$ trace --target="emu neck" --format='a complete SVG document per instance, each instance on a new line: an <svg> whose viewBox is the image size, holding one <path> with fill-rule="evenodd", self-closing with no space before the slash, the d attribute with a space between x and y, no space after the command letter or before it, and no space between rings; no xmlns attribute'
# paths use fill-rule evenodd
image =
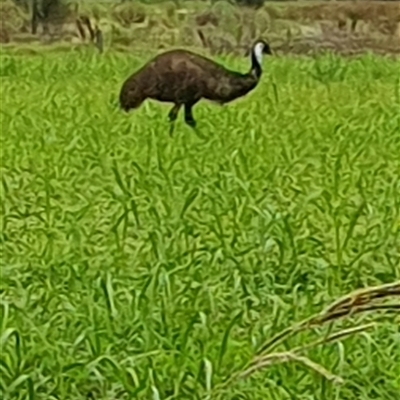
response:
<svg viewBox="0 0 400 400"><path fill-rule="evenodd" d="M258 80L261 77L262 71L260 63L254 51L254 49L251 53L251 66L250 75L251 75Z"/></svg>

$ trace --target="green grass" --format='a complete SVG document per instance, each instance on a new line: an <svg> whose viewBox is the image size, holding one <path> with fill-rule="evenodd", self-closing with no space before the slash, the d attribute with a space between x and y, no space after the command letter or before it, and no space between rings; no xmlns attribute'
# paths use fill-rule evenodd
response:
<svg viewBox="0 0 400 400"><path fill-rule="evenodd" d="M193 109L203 140L186 127L180 114L173 139L168 136L168 106L150 101L128 116L115 107L121 82L146 59L125 55L99 55L79 52L28 56L3 54L1 59L2 179L1 363L0 392L4 400L63 399L242 399L257 400L314 399L361 400L399 398L400 335L398 314L354 317L353 325L378 320L375 330L309 351L308 356L345 380L336 386L295 362L271 367L240 381L231 382L222 392L213 390L245 366L262 344L281 330L321 310L332 300L354 289L400 279L400 199L399 62L370 55L347 60L330 55L315 58L269 58L264 61L265 71L259 86L250 95L223 108L203 101ZM327 334L326 328L291 338L281 351ZM225 65L245 71L247 60L224 59ZM348 328L348 321L336 325Z"/></svg>

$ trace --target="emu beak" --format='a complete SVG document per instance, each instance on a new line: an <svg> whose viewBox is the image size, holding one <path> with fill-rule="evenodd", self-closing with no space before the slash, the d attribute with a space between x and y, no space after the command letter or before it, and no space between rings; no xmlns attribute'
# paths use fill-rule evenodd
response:
<svg viewBox="0 0 400 400"><path fill-rule="evenodd" d="M265 46L263 52L264 54L271 55L273 54L269 46Z"/></svg>

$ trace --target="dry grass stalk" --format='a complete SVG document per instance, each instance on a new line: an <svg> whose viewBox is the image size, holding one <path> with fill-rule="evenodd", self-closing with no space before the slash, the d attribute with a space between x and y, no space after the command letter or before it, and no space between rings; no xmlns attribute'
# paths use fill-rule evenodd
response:
<svg viewBox="0 0 400 400"><path fill-rule="evenodd" d="M325 338L317 340L313 342L303 346L299 346L291 351L295 352L304 352L324 344L332 343L345 338L354 334L366 331L366 330L374 328L376 326L375 322L363 325L354 327L342 330L331 335Z"/></svg>
<svg viewBox="0 0 400 400"><path fill-rule="evenodd" d="M342 379L308 358L300 355L302 353L318 346L338 341L375 327L376 323L371 323L342 330L326 337L304 345L296 347L290 351L285 352L265 353L279 344L285 339L302 331L319 326L323 325L327 322L333 322L344 317L360 313L372 311L396 311L400 310L400 303L392 304L394 303L387 304L381 303L389 298L400 296L400 281L393 283L354 291L334 302L321 312L306 319L297 324L285 329L263 345L252 360L239 372L230 376L227 380L216 389L221 390L235 380L239 378L245 378L262 369L270 366L293 361L298 362L336 384L343 383Z"/></svg>
<svg viewBox="0 0 400 400"><path fill-rule="evenodd" d="M343 297L335 302L326 309L322 314L327 314L332 313L338 310L346 309L354 307L358 307L363 305L370 304L375 301L384 299L390 296L400 296L400 282L396 282L390 284L382 285L358 290L348 295Z"/></svg>
<svg viewBox="0 0 400 400"><path fill-rule="evenodd" d="M298 362L310 369L316 372L330 381L334 383L339 384L343 383L343 381L340 377L333 374L329 371L319 364L314 362L308 358L303 356L298 355L292 352L284 352L280 353L276 353L270 354L260 358L248 368L239 374L237 378L245 378L249 376L255 372L262 369L266 367L291 361Z"/></svg>
<svg viewBox="0 0 400 400"><path fill-rule="evenodd" d="M271 349L281 342L282 340L299 332L314 327L322 325L327 322L336 320L348 316L369 311L376 311L380 310L384 311L400 309L400 304L383 304L380 302L390 297L396 297L400 296L400 282L393 283L357 290L337 300L320 313L313 316L303 321L284 330L263 345L259 351L259 354Z"/></svg>
<svg viewBox="0 0 400 400"><path fill-rule="evenodd" d="M330 381L336 384L343 383L343 380L326 369L308 358L300 355L299 354L321 345L338 341L354 334L362 332L375 327L375 323L371 323L342 330L324 338L303 346L299 346L293 349L289 352L280 352L257 356L253 359L245 370L236 376L238 378L245 378L249 376L260 369L274 365L292 361L296 361L313 370Z"/></svg>

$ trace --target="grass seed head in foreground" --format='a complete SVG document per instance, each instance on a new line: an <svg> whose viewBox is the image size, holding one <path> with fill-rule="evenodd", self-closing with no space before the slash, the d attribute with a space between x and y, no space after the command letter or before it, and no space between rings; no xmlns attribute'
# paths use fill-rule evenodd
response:
<svg viewBox="0 0 400 400"><path fill-rule="evenodd" d="M170 133L172 133L175 120L182 105L185 107L185 123L194 128L196 124L192 114L192 107L202 98L223 104L243 96L256 87L262 74L261 64L262 60L262 54L272 54L269 46L264 40L257 40L251 51L251 67L249 72L244 74L230 70L205 57L183 49L167 51L157 56L132 75L124 82L120 94L120 105L126 111L139 107L145 99L149 98L164 102L170 102L175 103L169 114L171 125Z"/></svg>

